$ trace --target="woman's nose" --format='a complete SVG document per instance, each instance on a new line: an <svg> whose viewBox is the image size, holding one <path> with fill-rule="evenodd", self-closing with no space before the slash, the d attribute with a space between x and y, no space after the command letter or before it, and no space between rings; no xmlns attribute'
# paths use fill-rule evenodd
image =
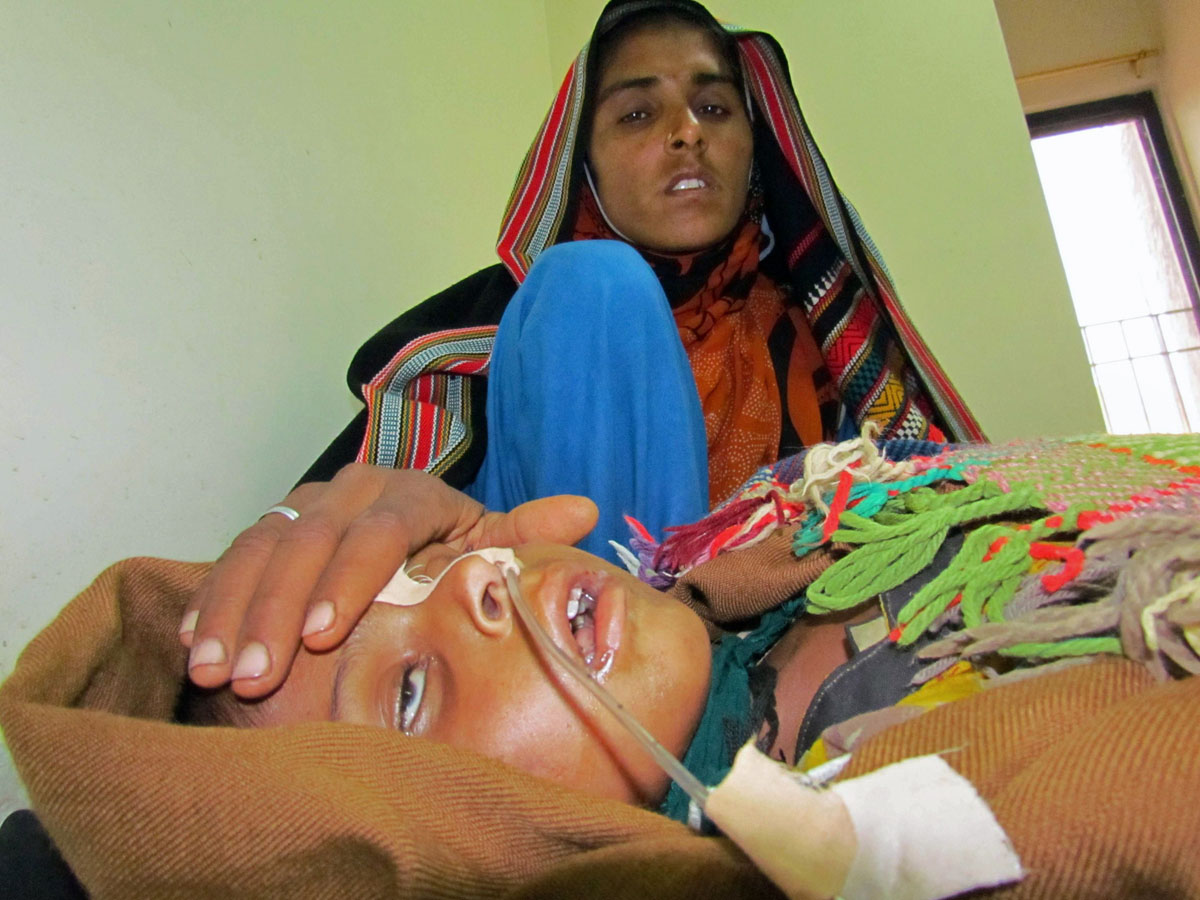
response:
<svg viewBox="0 0 1200 900"><path fill-rule="evenodd" d="M504 637L513 629L514 613L502 572L498 566L477 556L469 556L454 565L442 580L451 582L450 586L478 631L488 637Z"/></svg>
<svg viewBox="0 0 1200 900"><path fill-rule="evenodd" d="M676 151L695 148L703 145L704 141L703 126L690 107L686 107L676 114L671 121L667 137L667 148Z"/></svg>

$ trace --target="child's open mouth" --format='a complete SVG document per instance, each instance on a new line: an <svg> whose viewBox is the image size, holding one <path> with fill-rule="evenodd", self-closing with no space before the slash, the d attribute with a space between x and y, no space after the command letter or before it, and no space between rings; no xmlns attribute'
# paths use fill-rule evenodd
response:
<svg viewBox="0 0 1200 900"><path fill-rule="evenodd" d="M595 626L593 612L597 600L585 589L576 585L570 592L566 611L572 634L584 659L589 665L595 650Z"/></svg>
<svg viewBox="0 0 1200 900"><path fill-rule="evenodd" d="M585 664L589 669L600 674L607 672L620 642L625 610L624 598L617 586L602 577L590 574L576 579L568 591L565 613L572 637Z"/></svg>

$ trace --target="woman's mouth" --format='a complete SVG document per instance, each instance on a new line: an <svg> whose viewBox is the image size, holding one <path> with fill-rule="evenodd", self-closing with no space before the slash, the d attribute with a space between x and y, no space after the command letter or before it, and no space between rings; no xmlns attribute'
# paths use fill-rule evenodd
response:
<svg viewBox="0 0 1200 900"><path fill-rule="evenodd" d="M710 179L698 170L691 172L682 172L675 175L667 184L666 190L668 194L702 190L710 187Z"/></svg>

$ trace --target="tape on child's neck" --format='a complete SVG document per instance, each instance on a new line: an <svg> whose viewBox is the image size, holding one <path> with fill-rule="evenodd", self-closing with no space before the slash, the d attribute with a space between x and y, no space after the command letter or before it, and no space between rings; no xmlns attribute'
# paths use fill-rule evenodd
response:
<svg viewBox="0 0 1200 900"><path fill-rule="evenodd" d="M455 565L467 557L478 556L484 560L497 566L503 573L511 571L515 574L521 570L513 549L492 547L474 551L462 555L453 560L435 580L419 574L414 576L409 574L406 561L373 601L398 606L414 606L424 602L433 591L442 578Z"/></svg>

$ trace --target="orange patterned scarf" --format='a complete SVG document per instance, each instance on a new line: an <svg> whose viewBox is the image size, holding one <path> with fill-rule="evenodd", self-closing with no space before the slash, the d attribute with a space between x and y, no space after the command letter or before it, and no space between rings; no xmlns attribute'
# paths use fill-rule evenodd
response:
<svg viewBox="0 0 1200 900"><path fill-rule="evenodd" d="M814 376L819 380L825 364L801 310L785 310L785 290L759 269L759 255L767 241L754 214L747 214L729 237L711 249L684 255L661 255L637 248L655 271L672 306L678 330L696 381L705 421L708 448L710 500L712 506L729 495L760 466L778 460L783 422L779 374L786 378L786 402L791 426L804 445L825 439ZM607 224L589 187L584 185L573 239L619 239ZM785 372L777 374L768 342L786 313L794 336Z"/></svg>

